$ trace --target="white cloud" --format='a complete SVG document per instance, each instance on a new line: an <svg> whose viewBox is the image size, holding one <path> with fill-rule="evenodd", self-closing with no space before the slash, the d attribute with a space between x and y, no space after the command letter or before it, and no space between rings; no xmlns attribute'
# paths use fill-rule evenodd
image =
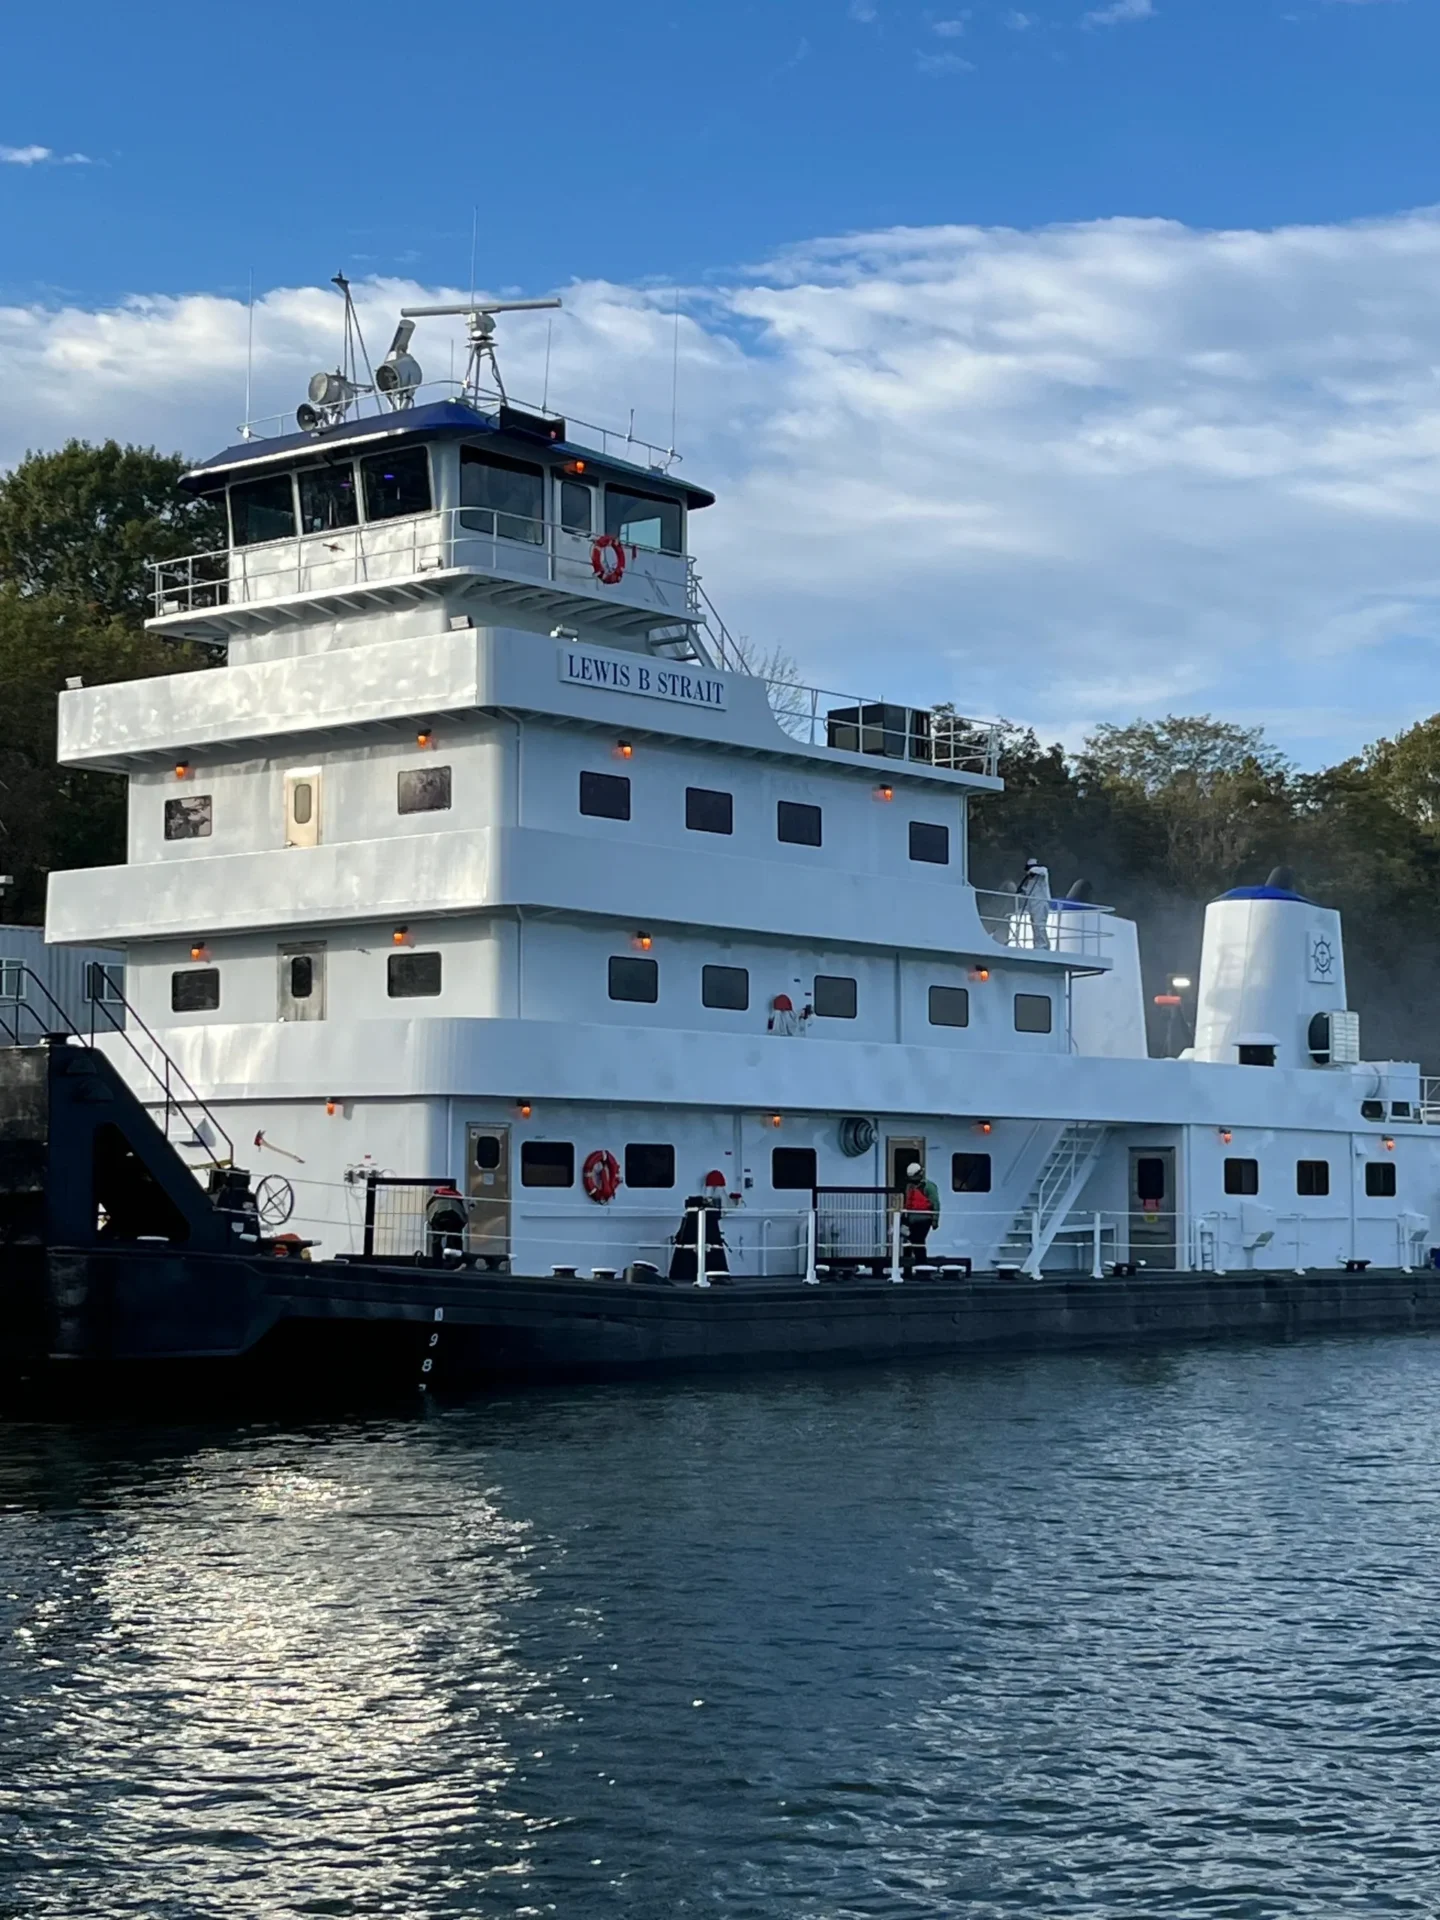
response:
<svg viewBox="0 0 1440 1920"><path fill-rule="evenodd" d="M818 684L1018 716L1073 740L1092 721L1172 708L1262 718L1303 762L1337 755L1440 704L1440 225L1440 212L1339 226L1204 234L1164 221L1119 220L1043 230L896 229L819 242L683 299L680 341L680 470L721 496L692 526L706 583L733 629L789 648ZM115 310L0 308L0 459L77 434L140 439L202 455L233 441L243 393L246 325L242 300L140 297ZM587 282L568 289L554 324L549 402L594 419L626 421L658 441L670 436L671 293ZM292 409L314 368L334 365L341 327L332 292L278 289L256 304L256 409ZM542 313L501 320L501 361L515 393L539 400L548 320ZM455 299L457 290L393 281L361 288L366 338L382 351L400 303ZM425 322L414 345L430 374L445 375L455 323Z"/></svg>
<svg viewBox="0 0 1440 1920"><path fill-rule="evenodd" d="M938 36L944 38L957 38L965 35L970 15L967 11L956 17L940 19L931 23L933 32Z"/></svg>
<svg viewBox="0 0 1440 1920"><path fill-rule="evenodd" d="M79 152L60 154L45 146L31 145L20 147L0 145L0 164L16 165L27 168L39 165L83 165L90 164L88 156Z"/></svg>
<svg viewBox="0 0 1440 1920"><path fill-rule="evenodd" d="M1025 31L1031 28L1035 23L1033 17L1019 10L1011 10L1002 16L1002 24L1011 31Z"/></svg>
<svg viewBox="0 0 1440 1920"><path fill-rule="evenodd" d="M940 53L919 52L916 56L916 67L919 72L929 75L939 75L974 71L974 64L959 54L949 51Z"/></svg>
<svg viewBox="0 0 1440 1920"><path fill-rule="evenodd" d="M868 0L850 0L848 12L851 19L861 24L872 24L877 16L877 7Z"/></svg>
<svg viewBox="0 0 1440 1920"><path fill-rule="evenodd" d="M1083 17L1083 24L1091 26L1106 26L1150 18L1154 16L1153 0L1113 0L1112 4L1106 5L1086 13Z"/></svg>

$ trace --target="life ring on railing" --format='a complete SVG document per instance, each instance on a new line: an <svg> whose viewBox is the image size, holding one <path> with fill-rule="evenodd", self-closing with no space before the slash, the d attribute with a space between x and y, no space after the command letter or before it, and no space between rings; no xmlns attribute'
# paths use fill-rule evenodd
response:
<svg viewBox="0 0 1440 1920"><path fill-rule="evenodd" d="M620 1166L614 1155L607 1150L600 1149L593 1152L585 1160L582 1171L582 1182L589 1197L598 1204L605 1204L613 1199L621 1183Z"/></svg>
<svg viewBox="0 0 1440 1920"><path fill-rule="evenodd" d="M609 586L618 584L623 577L626 565L624 546L615 535L606 533L596 537L592 543L591 556L592 570L601 584Z"/></svg>

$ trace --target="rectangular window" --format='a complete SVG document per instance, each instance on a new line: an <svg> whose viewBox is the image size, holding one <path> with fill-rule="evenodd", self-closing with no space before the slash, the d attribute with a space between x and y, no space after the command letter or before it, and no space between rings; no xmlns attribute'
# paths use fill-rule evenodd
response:
<svg viewBox="0 0 1440 1920"><path fill-rule="evenodd" d="M626 956L612 956L609 961L608 976L608 992L611 1000L653 1004L658 1001L658 963L655 959Z"/></svg>
<svg viewBox="0 0 1440 1920"><path fill-rule="evenodd" d="M321 533L355 526L358 522L358 505L353 466L348 461L342 465L303 469L298 476L301 532L307 534Z"/></svg>
<svg viewBox="0 0 1440 1920"><path fill-rule="evenodd" d="M1396 1167L1393 1162L1373 1162L1367 1162L1365 1169L1365 1189L1367 1197L1395 1197L1397 1190Z"/></svg>
<svg viewBox="0 0 1440 1920"><path fill-rule="evenodd" d="M969 1018L969 1002L968 989L933 985L929 989L929 1024L952 1027L967 1027Z"/></svg>
<svg viewBox="0 0 1440 1920"><path fill-rule="evenodd" d="M433 997L440 994L442 983L442 955L437 951L422 952L393 952L387 956L387 993L390 998Z"/></svg>
<svg viewBox="0 0 1440 1920"><path fill-rule="evenodd" d="M211 967L172 972L171 983L171 1005L174 1012L192 1012L217 1010L220 1003L220 978L218 969Z"/></svg>
<svg viewBox="0 0 1440 1920"><path fill-rule="evenodd" d="M574 1148L573 1143L531 1141L521 1144L521 1185L528 1187L570 1188L574 1183Z"/></svg>
<svg viewBox="0 0 1440 1920"><path fill-rule="evenodd" d="M686 826L688 830L730 836L733 832L733 798L730 793L714 790L686 787Z"/></svg>
<svg viewBox="0 0 1440 1920"><path fill-rule="evenodd" d="M958 1193L989 1193L992 1185L991 1156L986 1153L957 1153L952 1156L952 1190Z"/></svg>
<svg viewBox="0 0 1440 1920"><path fill-rule="evenodd" d="M1258 1159L1231 1157L1224 1160L1224 1191L1228 1195L1255 1196L1259 1190L1259 1176Z"/></svg>
<svg viewBox="0 0 1440 1920"><path fill-rule="evenodd" d="M1309 1197L1327 1196L1330 1191L1330 1168L1327 1160L1298 1160L1296 1167L1296 1191L1298 1195Z"/></svg>
<svg viewBox="0 0 1440 1920"><path fill-rule="evenodd" d="M424 445L366 457L359 462L363 486L366 519L374 521L430 511L432 502L429 463Z"/></svg>
<svg viewBox="0 0 1440 1920"><path fill-rule="evenodd" d="M452 802L452 769L447 765L400 771L397 776L397 810L400 815L450 809Z"/></svg>
<svg viewBox="0 0 1440 1920"><path fill-rule="evenodd" d="M812 1003L814 1014L819 1018L853 1019L857 1016L857 982L851 977L818 975L814 977Z"/></svg>
<svg viewBox="0 0 1440 1920"><path fill-rule="evenodd" d="M23 1001L27 998L28 979L21 962L16 960L0 960L0 1001L14 1002Z"/></svg>
<svg viewBox="0 0 1440 1920"><path fill-rule="evenodd" d="M1243 1043L1238 1046L1238 1063L1244 1065L1274 1068L1276 1062L1276 1049L1273 1044Z"/></svg>
<svg viewBox="0 0 1440 1920"><path fill-rule="evenodd" d="M229 491L230 513L233 545L237 547L296 536L296 523L292 476L288 473L232 485Z"/></svg>
<svg viewBox="0 0 1440 1920"><path fill-rule="evenodd" d="M777 839L784 843L818 847L822 844L822 815L820 806L784 801L777 804Z"/></svg>
<svg viewBox="0 0 1440 1920"><path fill-rule="evenodd" d="M560 520L563 531L588 536L593 530L593 489L586 483L565 478L560 485Z"/></svg>
<svg viewBox="0 0 1440 1920"><path fill-rule="evenodd" d="M321 780L320 769L294 770L285 776L285 845L292 847L313 847L320 843L320 798Z"/></svg>
<svg viewBox="0 0 1440 1920"><path fill-rule="evenodd" d="M605 530L627 544L679 554L683 551L683 511L679 501L632 492L607 485L605 493Z"/></svg>
<svg viewBox="0 0 1440 1920"><path fill-rule="evenodd" d="M465 529L539 545L543 540L544 504L544 470L538 466L464 445L461 449L460 490L461 524Z"/></svg>
<svg viewBox="0 0 1440 1920"><path fill-rule="evenodd" d="M817 1156L814 1148L777 1147L772 1150L772 1188L781 1191L813 1189L817 1183Z"/></svg>
<svg viewBox="0 0 1440 1920"><path fill-rule="evenodd" d="M1016 1031L1031 1033L1048 1033L1052 1032L1053 1006L1049 996L1024 993L1017 993L1014 998L1014 1026Z"/></svg>
<svg viewBox="0 0 1440 1920"><path fill-rule="evenodd" d="M705 965L702 969L702 1004L708 1008L743 1011L749 1008L749 976L746 968L721 965Z"/></svg>
<svg viewBox="0 0 1440 1920"><path fill-rule="evenodd" d="M106 1004L120 1004L123 1000L123 965L94 962L86 964L85 979L85 999L90 1002Z"/></svg>
<svg viewBox="0 0 1440 1920"><path fill-rule="evenodd" d="M659 1143L655 1144L628 1144L624 1153L624 1184L632 1188L669 1189L675 1186L675 1149L673 1145Z"/></svg>
<svg viewBox="0 0 1440 1920"><path fill-rule="evenodd" d="M212 795L197 795L166 800L164 804L164 837L168 842L210 836L212 832Z"/></svg>
<svg viewBox="0 0 1440 1920"><path fill-rule="evenodd" d="M286 1023L324 1020L326 1016L325 973L326 948L324 943L307 943L281 947L277 950L277 1020Z"/></svg>
<svg viewBox="0 0 1440 1920"><path fill-rule="evenodd" d="M911 861L935 864L948 864L950 859L949 830L945 825L911 821L909 825L909 857Z"/></svg>
<svg viewBox="0 0 1440 1920"><path fill-rule="evenodd" d="M630 780L624 776L582 771L579 777L579 810L582 815L628 821L631 817L631 799Z"/></svg>

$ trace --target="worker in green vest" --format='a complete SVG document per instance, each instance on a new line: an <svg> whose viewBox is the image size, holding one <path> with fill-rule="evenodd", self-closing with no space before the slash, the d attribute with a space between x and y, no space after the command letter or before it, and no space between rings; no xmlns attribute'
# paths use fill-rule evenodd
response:
<svg viewBox="0 0 1440 1920"><path fill-rule="evenodd" d="M906 1169L906 1184L902 1212L902 1229L907 1265L924 1258L929 1234L938 1223L940 1212L940 1198L937 1186L926 1177L923 1164L913 1160Z"/></svg>

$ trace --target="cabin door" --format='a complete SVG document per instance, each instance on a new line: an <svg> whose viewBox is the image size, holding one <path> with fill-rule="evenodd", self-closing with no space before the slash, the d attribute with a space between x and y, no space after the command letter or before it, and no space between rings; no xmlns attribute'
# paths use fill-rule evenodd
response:
<svg viewBox="0 0 1440 1920"><path fill-rule="evenodd" d="M1174 1270L1176 1266L1177 1201L1175 1175L1175 1148L1131 1148L1129 1190L1129 1257L1149 1269Z"/></svg>
<svg viewBox="0 0 1440 1920"><path fill-rule="evenodd" d="M466 1187L468 1222L468 1251L496 1270L508 1270L511 1251L510 1131L507 1126L471 1124L466 1128Z"/></svg>

